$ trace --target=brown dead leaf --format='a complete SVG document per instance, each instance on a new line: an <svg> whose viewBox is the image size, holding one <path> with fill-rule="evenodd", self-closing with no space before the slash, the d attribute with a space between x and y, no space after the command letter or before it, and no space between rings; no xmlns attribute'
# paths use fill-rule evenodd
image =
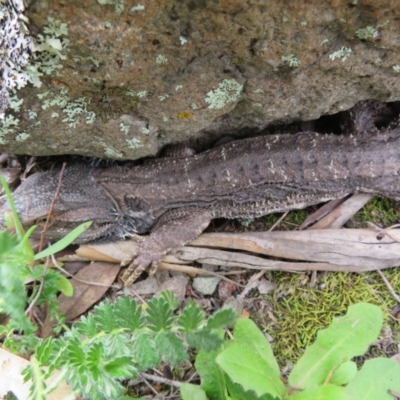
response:
<svg viewBox="0 0 400 400"><path fill-rule="evenodd" d="M110 286L115 280L120 269L120 265L102 262L92 262L77 273L75 277L79 279L93 284L84 283L72 278L71 282L74 288L74 293L72 297L67 297L61 294L58 298L59 305L61 313L65 314L67 321L71 321L86 311L101 299ZM54 325L48 314L41 329L41 335L45 338L52 334L52 330ZM94 284L101 284L102 286L92 285Z"/></svg>
<svg viewBox="0 0 400 400"><path fill-rule="evenodd" d="M97 302L99 301L115 280L120 269L120 265L102 262L92 262L86 267L79 271L75 276L77 278L84 281L103 285L103 286L92 285L78 281L73 278L72 282L74 289L74 295L71 297L67 297L63 295L59 296L60 311L66 315L68 321L75 319L77 317L93 306Z"/></svg>

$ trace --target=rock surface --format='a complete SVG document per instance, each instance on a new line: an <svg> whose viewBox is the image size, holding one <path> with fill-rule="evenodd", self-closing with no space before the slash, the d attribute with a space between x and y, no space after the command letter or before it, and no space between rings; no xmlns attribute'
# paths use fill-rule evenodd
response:
<svg viewBox="0 0 400 400"><path fill-rule="evenodd" d="M285 123L301 120L311 120L349 108L360 100L371 98L387 101L400 100L400 9L393 0L356 1L334 0L320 2L288 1L276 2L231 0L187 0L177 1L147 0L142 2L123 0L53 0L32 1L26 12L31 33L37 37L46 32L45 26L58 21L66 23L68 32L63 33L60 67L50 74L41 77L42 85L38 88L29 85L17 92L18 97L24 100L18 111L10 110L0 126L0 152L37 155L74 154L119 159L132 159L155 154L163 145L192 138L213 138L259 132L272 122Z"/></svg>

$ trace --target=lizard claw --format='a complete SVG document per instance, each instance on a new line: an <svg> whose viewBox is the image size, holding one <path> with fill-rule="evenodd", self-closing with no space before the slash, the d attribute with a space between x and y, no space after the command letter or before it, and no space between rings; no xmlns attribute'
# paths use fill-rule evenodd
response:
<svg viewBox="0 0 400 400"><path fill-rule="evenodd" d="M164 254L157 254L145 252L140 252L137 257L128 267L124 272L121 277L124 286L128 286L135 282L145 269L150 265L149 276L153 276L157 269L158 265Z"/></svg>

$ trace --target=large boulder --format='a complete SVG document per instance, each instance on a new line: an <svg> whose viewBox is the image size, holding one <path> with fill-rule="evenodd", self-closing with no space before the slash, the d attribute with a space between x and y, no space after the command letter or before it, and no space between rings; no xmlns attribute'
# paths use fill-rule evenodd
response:
<svg viewBox="0 0 400 400"><path fill-rule="evenodd" d="M127 0L92 0L88 1L39 0L31 2L25 13L31 34L44 46L52 46L53 57L38 57L41 86L28 85L15 93L24 102L9 109L0 125L0 152L37 155L76 154L105 158L132 159L154 154L165 144L195 138L245 134L259 132L272 122L285 123L298 120L310 120L350 108L358 101L371 98L386 101L400 100L400 7L390 0L358 1L333 0L318 2L290 1L197 0L132 2Z"/></svg>

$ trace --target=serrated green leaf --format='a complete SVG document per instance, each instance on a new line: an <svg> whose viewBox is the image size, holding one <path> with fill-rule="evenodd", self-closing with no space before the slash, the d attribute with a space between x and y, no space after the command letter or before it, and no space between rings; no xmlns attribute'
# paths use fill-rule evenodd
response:
<svg viewBox="0 0 400 400"><path fill-rule="evenodd" d="M223 340L221 336L218 332L209 330L205 328L199 331L191 332L186 332L186 339L189 346L200 350L201 349L205 351L215 351L220 347L223 342Z"/></svg>
<svg viewBox="0 0 400 400"><path fill-rule="evenodd" d="M237 313L231 308L229 307L217 311L209 318L207 324L207 328L212 329L224 329L228 327L232 327L235 323L238 317Z"/></svg>
<svg viewBox="0 0 400 400"><path fill-rule="evenodd" d="M133 344L132 353L132 357L139 371L145 371L150 368L157 366L161 360L161 354L155 350L155 340L154 335L149 335L145 333L140 333L135 336L135 340Z"/></svg>
<svg viewBox="0 0 400 400"><path fill-rule="evenodd" d="M134 373L134 369L132 365L132 361L131 357L125 356L123 357L113 358L112 360L105 364L104 368L106 372L107 372L113 377L121 379L131 378Z"/></svg>
<svg viewBox="0 0 400 400"><path fill-rule="evenodd" d="M371 304L361 303L350 306L346 315L335 319L327 329L319 331L315 343L308 347L303 355L297 363L289 376L289 384L294 387L306 389L323 384L330 373L337 368L344 362L350 360L352 357L361 355L365 353L370 343L377 339L382 325L383 319L382 312L379 307Z"/></svg>
<svg viewBox="0 0 400 400"><path fill-rule="evenodd" d="M64 296L71 297L73 294L73 287L70 281L65 277L61 275L60 276L57 284L57 288Z"/></svg>
<svg viewBox="0 0 400 400"><path fill-rule="evenodd" d="M128 296L120 296L114 304L115 316L118 321L117 323L120 328L123 328L131 332L136 330L142 327L144 319L141 314L142 308L138 306L136 302Z"/></svg>
<svg viewBox="0 0 400 400"><path fill-rule="evenodd" d="M165 290L160 293L160 297L164 299L169 305L172 311L176 310L178 306L178 304L177 300L176 300L173 292L169 290Z"/></svg>
<svg viewBox="0 0 400 400"><path fill-rule="evenodd" d="M180 328L180 330L186 332L198 329L204 321L204 312L200 308L195 302L189 302L183 310L177 321L177 323Z"/></svg>
<svg viewBox="0 0 400 400"><path fill-rule="evenodd" d="M68 340L66 347L66 355L65 357L71 365L80 366L84 365L85 364L86 356L81 343L77 338L72 338Z"/></svg>
<svg viewBox="0 0 400 400"><path fill-rule="evenodd" d="M180 389L180 393L182 397L182 400L207 400L207 397L205 393L199 386L186 383L183 383Z"/></svg>
<svg viewBox="0 0 400 400"><path fill-rule="evenodd" d="M335 385L340 386L348 384L349 382L353 380L357 372L357 366L355 362L351 361L347 361L341 365L336 369L332 375L331 380L330 378L329 383Z"/></svg>
<svg viewBox="0 0 400 400"><path fill-rule="evenodd" d="M155 348L163 358L165 362L170 364L173 366L186 362L188 358L188 354L186 349L181 339L177 338L173 333L167 332L162 332L157 335L155 343Z"/></svg>
<svg viewBox="0 0 400 400"><path fill-rule="evenodd" d="M206 352L202 350L198 354L195 361L195 365L196 369L200 376L201 380L201 387L206 393L209 398L215 400L226 400L227 396L225 376L222 370L218 365L215 360L215 359L219 352Z"/></svg>
<svg viewBox="0 0 400 400"><path fill-rule="evenodd" d="M35 355L38 361L43 365L50 364L54 339L50 337L44 340L36 347L35 351Z"/></svg>
<svg viewBox="0 0 400 400"><path fill-rule="evenodd" d="M97 381L101 375L101 365L103 362L104 351L103 346L99 343L93 343L88 349L86 357L86 361L87 373L90 373L94 381Z"/></svg>
<svg viewBox="0 0 400 400"><path fill-rule="evenodd" d="M289 397L290 400L349 400L345 393L343 388L337 386L331 385L325 385L305 390L300 392L295 395ZM374 399L378 400L378 398Z"/></svg>
<svg viewBox="0 0 400 400"><path fill-rule="evenodd" d="M87 316L81 316L80 320L74 323L74 324L72 328L73 333L76 329L79 335L84 336L89 338L93 337L98 334L99 329L94 318L94 314L90 314Z"/></svg>
<svg viewBox="0 0 400 400"><path fill-rule="evenodd" d="M275 358L270 344L264 335L257 326L252 320L243 318L239 318L234 327L233 334L235 341L239 343L247 346L251 349L257 354L264 359L265 363L274 371L276 375L280 375L280 371L279 366Z"/></svg>
<svg viewBox="0 0 400 400"><path fill-rule="evenodd" d="M172 315L173 311L167 301L162 297L151 299L148 303L146 319L148 323L148 328L153 331L156 332L168 331L171 330L173 319Z"/></svg>
<svg viewBox="0 0 400 400"><path fill-rule="evenodd" d="M39 260L43 258L47 257L63 250L75 240L79 236L87 229L92 225L92 221L88 221L83 223L75 228L65 236L61 239L49 247L34 256L34 260Z"/></svg>
<svg viewBox="0 0 400 400"><path fill-rule="evenodd" d="M345 389L345 392L348 400L393 400L393 396L389 391L396 393L400 393L400 365L392 359L378 358L366 360L360 371L358 371L354 379L349 383Z"/></svg>
<svg viewBox="0 0 400 400"><path fill-rule="evenodd" d="M227 387L229 394L229 399L234 400L276 400L278 399L274 396L267 394L261 395L263 396L258 396L252 391L245 391L242 386L237 383L232 382L232 380L227 377Z"/></svg>
<svg viewBox="0 0 400 400"><path fill-rule="evenodd" d="M234 343L225 349L221 354L216 357L216 362L228 375L233 381L243 386L244 390L253 390L259 396L267 394L277 397L281 399L285 396L286 390L278 374L265 362L263 358L247 346Z"/></svg>
<svg viewBox="0 0 400 400"><path fill-rule="evenodd" d="M113 304L107 299L94 308L94 319L97 325L97 329L109 333L115 329L119 328L117 319L115 317L114 313L115 309Z"/></svg>

